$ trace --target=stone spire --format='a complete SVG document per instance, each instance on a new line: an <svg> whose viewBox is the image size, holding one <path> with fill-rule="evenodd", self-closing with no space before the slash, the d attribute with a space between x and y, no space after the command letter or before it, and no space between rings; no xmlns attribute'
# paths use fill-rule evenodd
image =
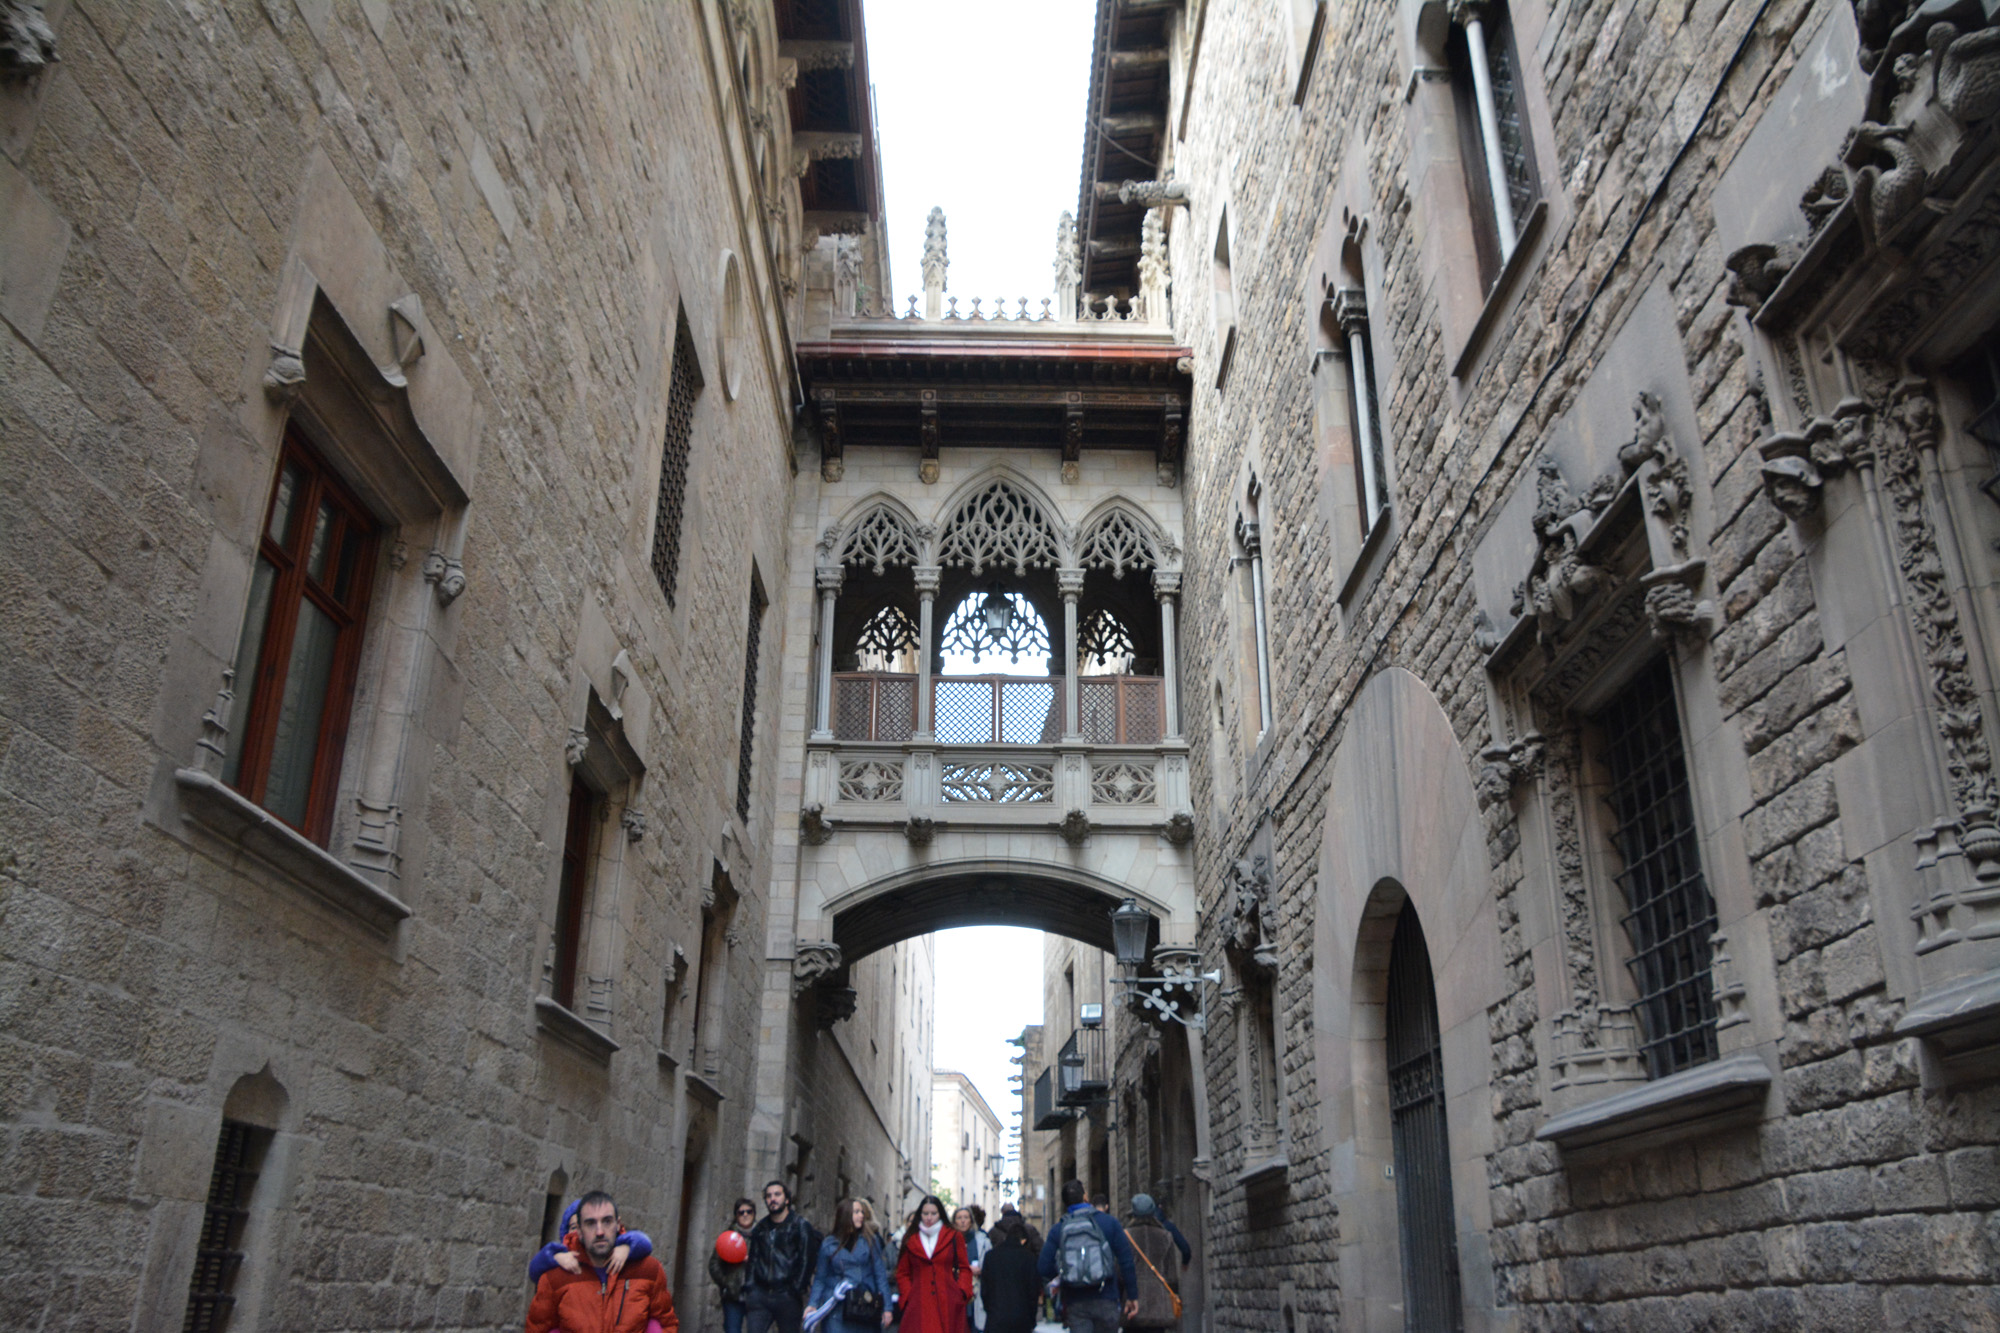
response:
<svg viewBox="0 0 2000 1333"><path fill-rule="evenodd" d="M1155 206L1145 213L1142 225L1141 251L1138 263L1140 319L1147 324L1166 325L1171 323L1167 296L1169 273L1167 245L1164 233L1164 209Z"/></svg>
<svg viewBox="0 0 2000 1333"><path fill-rule="evenodd" d="M1056 318L1066 323L1077 319L1077 301L1080 282L1080 260L1074 220L1070 212L1064 211L1059 218L1054 267L1056 294Z"/></svg>
<svg viewBox="0 0 2000 1333"><path fill-rule="evenodd" d="M941 318L947 268L945 215L941 207L933 207L927 218L922 264L925 292L926 318L933 321Z"/></svg>

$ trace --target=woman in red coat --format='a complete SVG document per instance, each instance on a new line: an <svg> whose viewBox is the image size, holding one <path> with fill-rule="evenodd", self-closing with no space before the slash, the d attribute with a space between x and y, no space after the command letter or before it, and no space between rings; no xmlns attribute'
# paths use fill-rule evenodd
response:
<svg viewBox="0 0 2000 1333"><path fill-rule="evenodd" d="M896 1270L902 1333L966 1333L966 1307L973 1293L973 1274L961 1234L945 1223L942 1201L927 1196L922 1200L907 1229Z"/></svg>

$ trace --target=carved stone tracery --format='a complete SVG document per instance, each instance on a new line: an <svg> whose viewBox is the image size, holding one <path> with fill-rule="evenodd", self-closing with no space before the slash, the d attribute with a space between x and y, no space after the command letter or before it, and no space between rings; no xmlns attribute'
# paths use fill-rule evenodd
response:
<svg viewBox="0 0 2000 1333"><path fill-rule="evenodd" d="M1018 577L1031 567L1044 568L1061 564L1062 533L1043 513L1039 505L1005 480L995 480L964 500L943 528L939 559L943 565L969 566L975 578L989 567L1010 567Z"/></svg>

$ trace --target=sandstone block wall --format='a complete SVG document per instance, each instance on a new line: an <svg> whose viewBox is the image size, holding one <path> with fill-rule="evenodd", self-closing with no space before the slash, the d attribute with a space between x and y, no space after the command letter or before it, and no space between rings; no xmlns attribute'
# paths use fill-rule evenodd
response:
<svg viewBox="0 0 2000 1333"><path fill-rule="evenodd" d="M739 1034L766 987L764 903L785 625L765 612L754 791L747 821L735 813L740 693L753 568L773 601L788 579L785 527L792 467L788 364L730 77L735 54L720 7L395 5L318 0L166 7L113 2L49 5L62 62L37 80L0 87L0 191L7 199L0 344L0 558L11 572L0 605L0 1044L3 1270L25 1295L19 1318L44 1329L178 1328L224 1102L276 1130L237 1288L245 1327L496 1329L520 1318L547 1192L608 1186L675 1271L683 1136L710 1116L698 1235L745 1184L755 1046ZM248 551L269 494L284 411L260 390L286 301L316 285L379 363L390 363L387 300L420 297L425 353L408 370L417 420L465 486L446 520L390 528L375 604L422 605L427 545L463 560L465 593L428 620L427 676L408 735L397 894L411 914L386 940L190 825L173 773L189 764L242 618ZM537 1028L568 782L564 741L620 648L629 656L625 725L647 771L629 804L646 818L606 910L605 1027L620 1049L601 1064ZM676 323L684 313L700 365L677 599L669 607L647 566ZM693 979L661 1032L674 951L700 958L703 902L722 867L738 898L704 1002L732 1016L709 1061L689 1050ZM725 251L737 254L751 317L733 318L720 293ZM883 1157L893 1133L875 1124L854 1149ZM370 402L392 416L402 399L382 386Z"/></svg>
<svg viewBox="0 0 2000 1333"><path fill-rule="evenodd" d="M1356 801L1330 778L1358 694L1384 669L1414 672L1448 717L1471 775L1490 736L1475 553L1510 501L1532 506L1535 459L1600 374L1633 374L1610 350L1649 299L1673 332L1646 364L1685 383L1694 428L1679 444L1695 466L1719 622L1693 660L1747 766L1727 822L1706 849L1713 877L1739 875L1770 950L1745 964L1778 1085L1761 1125L1692 1145L1578 1167L1534 1135L1552 1113L1548 1005L1563 960L1531 946L1524 881L1547 875L1510 812L1489 812L1481 833L1498 927L1485 943L1506 994L1487 1009L1482 1048L1464 1053L1485 1159L1477 1180L1457 1174L1460 1259L1492 1295L1467 1320L1491 1328L1973 1328L2000 1323L1990 1290L1992 1174L2000 1108L1992 1089L1923 1086L1917 1043L1895 1036L1898 935L1879 929L1865 867L1844 839L1834 766L1860 739L1846 654L1827 650L1801 539L1760 488L1756 442L1771 427L1746 323L1726 303L1725 255L1749 235L1717 235L1717 182L1756 134L1819 166L1830 132L1783 90L1796 69L1817 70L1826 31L1851 62L1854 38L1846 4L1513 6L1550 212L1490 334L1465 362L1443 217L1424 171L1446 149L1411 126L1424 87L1408 45L1417 7L1334 6L1303 104L1293 105L1298 55L1260 0L1221 0L1188 10L1176 52L1200 37L1187 126L1172 163L1195 202L1172 219L1177 332L1196 349L1184 645L1198 809L1215 813L1199 840L1207 956L1220 954L1227 869L1266 836L1275 862L1278 1013L1290 1168L1280 1191L1253 1196L1233 1180L1245 1157L1240 1009L1205 1034L1215 1179L1210 1278L1215 1327L1278 1327L1283 1298L1301 1324L1401 1328L1397 1269L1346 1261L1394 1225L1394 1212L1341 1215L1330 1198L1353 1187L1352 1122L1314 1051L1314 977L1348 976L1356 955L1316 953L1329 830ZM1310 383L1314 259L1341 229L1340 201L1361 200L1395 507L1392 540L1343 606L1344 567L1326 531ZM1258 743L1245 554L1231 539L1251 470L1259 480L1276 723ZM1204 298L1225 207L1239 331L1226 383L1215 386L1219 341Z"/></svg>

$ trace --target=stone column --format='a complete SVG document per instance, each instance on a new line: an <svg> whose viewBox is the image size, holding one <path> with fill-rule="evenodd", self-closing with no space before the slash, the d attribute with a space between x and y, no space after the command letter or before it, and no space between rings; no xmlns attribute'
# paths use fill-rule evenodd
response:
<svg viewBox="0 0 2000 1333"><path fill-rule="evenodd" d="M1377 470L1379 455L1371 398L1372 368L1369 363L1367 339L1367 310L1363 291L1358 288L1342 288L1334 296L1334 316L1349 342L1349 369L1355 409L1355 446L1360 460L1363 485L1363 531L1368 532L1380 510L1382 481Z"/></svg>
<svg viewBox="0 0 2000 1333"><path fill-rule="evenodd" d="M1078 654L1078 601L1084 580L1084 572L1080 569L1064 569L1057 572L1058 587L1064 603L1064 720L1064 740L1074 742L1081 739L1078 687L1080 664Z"/></svg>
<svg viewBox="0 0 2000 1333"><path fill-rule="evenodd" d="M1516 230L1500 141L1496 107L1492 90L1491 75L1480 0L1455 0L1451 7L1451 17L1464 27L1489 185L1500 242L1502 261L1512 254L1516 241Z"/></svg>
<svg viewBox="0 0 2000 1333"><path fill-rule="evenodd" d="M1238 519L1238 536L1250 560L1252 579L1252 591L1259 711L1260 715L1259 740L1272 726L1272 709L1265 591L1261 554L1260 525L1257 521Z"/></svg>
<svg viewBox="0 0 2000 1333"><path fill-rule="evenodd" d="M837 596L844 580L844 566L821 566L816 569L816 584L820 605L820 637L817 670L818 692L815 727L811 740L828 741L833 739L831 726L833 642Z"/></svg>
<svg viewBox="0 0 2000 1333"><path fill-rule="evenodd" d="M917 693L913 741L928 744L934 740L932 665L935 647L934 602L940 585L941 566L918 566L912 571L920 601Z"/></svg>
<svg viewBox="0 0 2000 1333"><path fill-rule="evenodd" d="M1178 741L1181 737L1178 697L1175 600L1179 593L1182 576L1180 572L1155 570L1153 584L1161 615L1161 664L1163 680L1163 738L1169 741Z"/></svg>

